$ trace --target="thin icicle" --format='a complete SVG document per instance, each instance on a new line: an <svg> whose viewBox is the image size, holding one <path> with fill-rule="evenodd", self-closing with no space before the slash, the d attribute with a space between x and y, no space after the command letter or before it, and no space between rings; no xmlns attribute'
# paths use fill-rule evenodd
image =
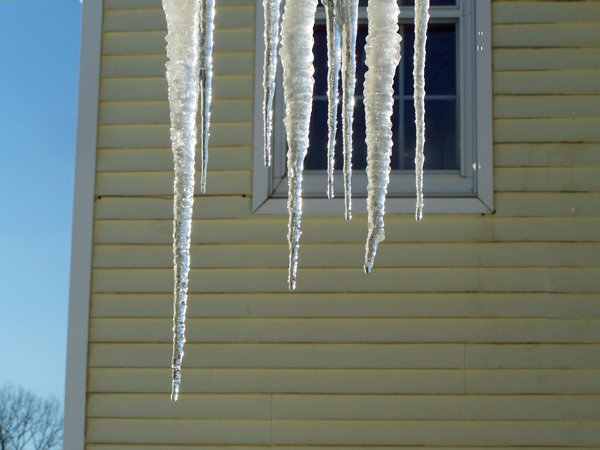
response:
<svg viewBox="0 0 600 450"><path fill-rule="evenodd" d="M328 82L327 92L328 98L328 135L327 158L328 162L327 171L328 175L327 190L327 194L330 199L334 197L334 185L335 153L337 126L337 120L339 96L339 78L340 74L342 53L341 54L342 37L340 0L321 0L326 12L327 54L328 66L328 74L327 78Z"/></svg>
<svg viewBox="0 0 600 450"><path fill-rule="evenodd" d="M199 76L198 66L199 54L199 22L200 0L163 0L162 4L167 19L168 33L166 37L168 62L166 64L166 73L170 106L171 136L175 172L174 189L174 218L173 239L174 261L174 324L172 372L172 389L171 400L176 401L180 390L181 368L185 338L185 320L187 304L188 280L190 264L190 248L193 204L194 198L194 168L196 137L196 118L198 106Z"/></svg>
<svg viewBox="0 0 600 450"><path fill-rule="evenodd" d="M263 128L264 150L264 162L266 167L271 166L272 152L273 108L277 63L277 49L279 41L279 32L280 0L263 0L264 18L264 42L265 46L264 53L263 76Z"/></svg>
<svg viewBox="0 0 600 450"><path fill-rule="evenodd" d="M393 86L395 72L400 60L400 36L398 32L399 9L396 0L369 1L367 10L368 18L368 34L365 48L368 70L365 76L364 91L364 98L366 121L367 163L368 193L367 204L368 209L369 231L366 247L364 271L370 273L373 266L378 244L385 239L384 226L385 199L389 180L392 139Z"/></svg>
<svg viewBox="0 0 600 450"><path fill-rule="evenodd" d="M342 69L343 101L342 112L343 134L344 174L345 198L345 214L346 220L351 220L352 216L352 154L353 144L352 133L353 129L354 99L356 78L356 51L358 8L358 0L341 0L341 7L342 15L341 19L342 39Z"/></svg>
<svg viewBox="0 0 600 450"><path fill-rule="evenodd" d="M414 55L414 68L413 72L414 84L414 99L416 131L415 169L416 173L416 211L415 216L417 221L421 221L423 213L423 169L425 158L424 152L425 136L425 71L426 49L427 32L429 17L429 0L415 0L415 32Z"/></svg>
<svg viewBox="0 0 600 450"><path fill-rule="evenodd" d="M203 0L202 3L200 19L200 55L199 59L200 65L200 111L201 143L200 147L201 171L200 189L202 193L206 192L208 160L208 148L210 132L210 113L212 94L212 80L213 76L212 65L213 43L215 8L215 0Z"/></svg>
<svg viewBox="0 0 600 450"><path fill-rule="evenodd" d="M289 223L288 239L290 252L289 259L289 273L288 282L290 290L294 290L296 285L299 244L301 233L303 165L309 142L309 128L312 109L312 98L314 83L313 55L312 50L314 41L313 34L317 0L287 0L282 22L282 44L280 52L283 67L284 95L286 109L285 124L288 147L287 163L288 177L288 201Z"/></svg>

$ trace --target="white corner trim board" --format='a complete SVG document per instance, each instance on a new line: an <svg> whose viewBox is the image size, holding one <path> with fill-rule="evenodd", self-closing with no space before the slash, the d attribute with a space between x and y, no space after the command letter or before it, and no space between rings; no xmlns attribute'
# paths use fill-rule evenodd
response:
<svg viewBox="0 0 600 450"><path fill-rule="evenodd" d="M82 10L78 118L76 148L75 177L70 283L65 400L64 435L64 450L80 450L84 449L87 367L87 354L91 269L94 194L99 90L103 0L83 2Z"/></svg>

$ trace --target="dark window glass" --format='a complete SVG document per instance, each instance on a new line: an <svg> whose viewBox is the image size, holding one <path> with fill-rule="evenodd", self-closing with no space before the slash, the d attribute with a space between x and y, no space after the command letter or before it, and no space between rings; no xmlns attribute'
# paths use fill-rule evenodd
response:
<svg viewBox="0 0 600 450"><path fill-rule="evenodd" d="M430 6L452 6L456 5L456 0L430 0ZM399 3L400 6L414 6L415 3L414 0L400 0ZM359 6L367 6L368 2L367 0L359 0Z"/></svg>
<svg viewBox="0 0 600 450"><path fill-rule="evenodd" d="M455 24L430 23L427 47L426 85L427 92L426 108L426 170L459 170L458 138L457 61L456 45L457 33ZM402 57L395 85L395 109L392 117L394 142L391 166L395 170L414 170L415 134L412 75L413 61L414 26L401 24L402 44ZM326 34L324 24L317 24L315 28L315 85L309 150L305 162L305 170L325 170L327 165L327 89ZM353 147L353 170L363 170L366 166L366 150L364 120L363 85L366 68L364 47L368 24L360 23L357 41L356 103L354 118ZM338 127L336 141L336 169L342 170L342 144L341 103L338 112Z"/></svg>

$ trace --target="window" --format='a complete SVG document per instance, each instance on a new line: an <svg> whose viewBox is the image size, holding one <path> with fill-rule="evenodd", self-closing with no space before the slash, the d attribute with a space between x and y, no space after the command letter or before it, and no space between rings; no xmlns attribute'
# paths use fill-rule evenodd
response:
<svg viewBox="0 0 600 450"><path fill-rule="evenodd" d="M431 0L430 22L427 45L426 86L425 213L484 213L492 211L491 53L490 0ZM402 36L402 57L395 84L395 108L393 118L394 146L392 158L392 167L386 211L390 213L413 213L415 198L414 173L414 145L415 137L412 72L414 32L414 0L401 0L400 32ZM343 179L341 173L341 121L338 127L336 158L336 199L326 199L327 85L325 18L323 7L319 6L315 28L315 82L310 144L305 162L304 191L304 208L306 212L339 213L343 211ZM254 155L253 208L258 213L285 213L287 191L285 130L282 122L284 114L282 88L279 82L275 108L273 163L269 170L262 163L261 107L262 103L262 30L257 30L257 64ZM366 0L360 0L357 48L357 73L353 160L353 210L358 213L366 211L366 150L362 94L364 75L366 70L364 48L367 31ZM262 24L262 10L256 23ZM278 73L281 79L281 66Z"/></svg>

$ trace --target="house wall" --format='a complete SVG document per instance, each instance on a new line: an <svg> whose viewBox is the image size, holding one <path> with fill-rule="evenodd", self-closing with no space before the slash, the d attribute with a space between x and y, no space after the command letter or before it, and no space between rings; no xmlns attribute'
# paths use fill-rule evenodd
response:
<svg viewBox="0 0 600 450"><path fill-rule="evenodd" d="M255 0L218 0L217 9L213 119L207 195L196 197L188 330L181 399L175 406L169 402L172 316L172 171L164 61L165 22L159 0L105 0L103 26L88 360L86 443L87 450L279 449L312 450L328 449L465 448L600 448L600 1L493 1L494 177L495 215L428 215L420 225L409 215L386 217L387 240L379 250L376 270L368 277L361 272L367 218L358 214L349 224L340 216L305 216L297 293L287 293L287 217L251 214Z"/></svg>

